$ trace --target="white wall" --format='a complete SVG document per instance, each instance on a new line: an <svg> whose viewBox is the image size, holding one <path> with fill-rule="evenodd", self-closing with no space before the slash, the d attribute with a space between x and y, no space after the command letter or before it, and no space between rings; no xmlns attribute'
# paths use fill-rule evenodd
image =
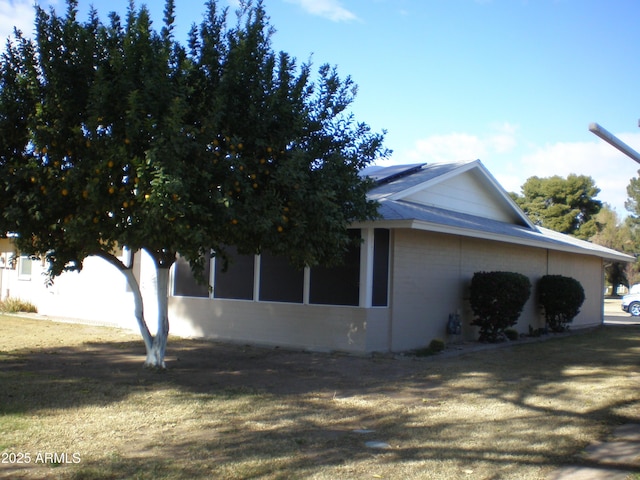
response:
<svg viewBox="0 0 640 480"><path fill-rule="evenodd" d="M171 297L169 303L169 313L173 333L184 336L201 337L237 342L325 351L335 350L358 353L388 349L387 339L389 310L385 308L374 308L370 309L355 307L293 304L285 303L182 297Z"/></svg>

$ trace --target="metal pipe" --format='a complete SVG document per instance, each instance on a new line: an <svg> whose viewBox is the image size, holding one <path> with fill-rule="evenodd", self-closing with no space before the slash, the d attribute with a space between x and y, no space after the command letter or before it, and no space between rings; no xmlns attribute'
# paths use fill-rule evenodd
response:
<svg viewBox="0 0 640 480"><path fill-rule="evenodd" d="M635 150L622 141L602 127L598 124L594 122L589 125L589 130L596 135L638 163L640 163L640 154Z"/></svg>

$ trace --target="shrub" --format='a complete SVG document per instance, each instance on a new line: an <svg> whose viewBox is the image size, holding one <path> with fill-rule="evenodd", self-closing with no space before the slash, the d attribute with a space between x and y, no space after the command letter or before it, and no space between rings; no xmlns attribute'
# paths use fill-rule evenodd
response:
<svg viewBox="0 0 640 480"><path fill-rule="evenodd" d="M430 342L429 346L415 350L409 352L417 357L424 357L433 355L438 353L444 350L446 346L445 342L440 339L434 339Z"/></svg>
<svg viewBox="0 0 640 480"><path fill-rule="evenodd" d="M444 350L445 348L445 343L443 340L439 339L434 339L430 342L429 346L429 350L434 353L438 353Z"/></svg>
<svg viewBox="0 0 640 480"><path fill-rule="evenodd" d="M480 327L479 341L496 342L504 338L504 330L516 324L524 306L530 295L531 289L531 284L528 278L522 274L511 272L476 272L472 279L470 291L470 302L473 313L476 317L471 324Z"/></svg>
<svg viewBox="0 0 640 480"><path fill-rule="evenodd" d="M572 322L579 312L585 298L584 290L580 282L573 278L560 275L545 275L538 281L538 299L539 303L543 309L547 325L550 330L554 332L561 332L568 329L568 324Z"/></svg>
<svg viewBox="0 0 640 480"><path fill-rule="evenodd" d="M514 341L518 339L519 338L519 334L518 331L512 328L507 328L509 329L505 329L504 333L506 337L510 340Z"/></svg>
<svg viewBox="0 0 640 480"><path fill-rule="evenodd" d="M8 297L4 301L0 302L0 311L7 313L27 312L28 313L37 313L37 309L35 305L27 301L22 300L18 298L14 298Z"/></svg>

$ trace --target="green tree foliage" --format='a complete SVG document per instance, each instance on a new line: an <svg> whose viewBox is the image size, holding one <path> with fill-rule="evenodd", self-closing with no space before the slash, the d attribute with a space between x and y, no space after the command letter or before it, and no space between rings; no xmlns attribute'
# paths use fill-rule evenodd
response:
<svg viewBox="0 0 640 480"><path fill-rule="evenodd" d="M613 210L605 203L600 211L595 217L600 229L598 233L589 239L592 243L633 255L637 248L633 239L633 234L631 226L628 221L621 221L615 210ZM611 286L614 294L618 285L629 285L629 280L633 280L633 265L621 262L606 262L605 267L606 283Z"/></svg>
<svg viewBox="0 0 640 480"><path fill-rule="evenodd" d="M236 246L241 253L268 251L286 256L297 266L336 263L351 241L346 229L351 221L376 218L378 206L365 198L370 182L359 177L357 172L378 157L386 155L381 134L372 133L366 124L357 122L347 110L357 91L350 77L341 78L334 67L320 66L317 81L311 81L311 65L299 65L285 53L275 53L271 46L271 30L262 1L243 3L234 24L213 0L206 3L205 19L191 30L186 48L173 38L174 0L166 1L164 25L159 32L153 29L146 7L136 8L132 0L125 19L112 12L104 24L93 10L85 23L77 20L77 0L68 0L65 16L36 7L36 37L32 42L17 32L0 60L0 228L17 234L18 248L23 252L46 257L51 279L67 270L80 270L87 255L99 255L124 272L136 298L136 316L147 350L147 366L164 367L164 352L169 326L166 295L169 269L178 254L186 258L196 274L202 273L203 259L213 249L224 258L226 246ZM149 252L158 270L158 334L151 336L144 317L139 287L132 272L133 260L124 263L113 252L120 246Z"/></svg>
<svg viewBox="0 0 640 480"><path fill-rule="evenodd" d="M505 330L516 324L524 306L530 296L531 286L529 279L520 273L496 271L498 272L477 272L473 275L470 288L470 305L473 312L476 317L471 324L480 327L479 341L495 342L500 341L504 336Z"/></svg>
<svg viewBox="0 0 640 480"><path fill-rule="evenodd" d="M627 247L625 251L638 257L640 253L640 169L637 177L631 178L627 187L627 199L625 203L625 207L629 214L625 220L625 226L630 232L630 239L627 243ZM640 262L633 264L629 264L626 269L628 279L630 284L640 283Z"/></svg>
<svg viewBox="0 0 640 480"><path fill-rule="evenodd" d="M585 298L584 290L580 282L573 278L560 275L545 275L538 281L538 299L539 303L543 308L547 325L553 332L562 332L568 329L568 325L578 314Z"/></svg>
<svg viewBox="0 0 640 480"><path fill-rule="evenodd" d="M626 187L627 195L627 199L625 202L625 208L629 213L631 218L635 220L640 219L640 169L638 172L638 177L634 177L630 179L628 186Z"/></svg>
<svg viewBox="0 0 640 480"><path fill-rule="evenodd" d="M570 174L566 179L559 176L544 178L535 176L528 178L521 188L522 195L511 193L512 197L534 223L543 227L583 239L588 239L598 232L598 225L593 216L601 210L602 202L595 199L600 191L591 177L582 175Z"/></svg>

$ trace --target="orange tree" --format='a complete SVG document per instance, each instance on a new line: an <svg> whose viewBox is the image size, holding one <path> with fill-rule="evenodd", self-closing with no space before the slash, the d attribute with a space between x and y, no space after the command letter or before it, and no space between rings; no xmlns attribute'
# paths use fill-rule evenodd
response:
<svg viewBox="0 0 640 480"><path fill-rule="evenodd" d="M49 280L68 270L80 270L87 255L100 256L124 273L135 296L135 314L147 351L145 366L162 368L169 328L167 293L169 270L178 253L188 260L195 274L202 274L203 259L212 250L224 258L225 246L235 246L243 254L265 250L286 256L297 266L336 263L350 241L346 228L351 221L375 218L377 205L365 197L370 184L357 173L377 157L386 155L382 134L373 133L366 124L357 122L347 110L357 90L350 77L341 78L333 67L321 66L316 81L311 80L311 65L299 65L285 53L273 52L270 41L271 30L262 2L244 4L232 25L214 1L208 1L202 24L193 27L185 47L173 36L174 1L166 1L164 24L159 32L153 29L147 9L131 2L124 20L113 12L104 24L93 10L85 23L77 19L77 0L68 0L65 15L36 8L36 38L29 41L18 31L8 44L0 62L0 228L15 235L19 251L47 258ZM133 274L133 259L125 261L114 253L121 246L148 252L157 267L158 314L156 334L152 335L145 320L140 288Z"/></svg>

